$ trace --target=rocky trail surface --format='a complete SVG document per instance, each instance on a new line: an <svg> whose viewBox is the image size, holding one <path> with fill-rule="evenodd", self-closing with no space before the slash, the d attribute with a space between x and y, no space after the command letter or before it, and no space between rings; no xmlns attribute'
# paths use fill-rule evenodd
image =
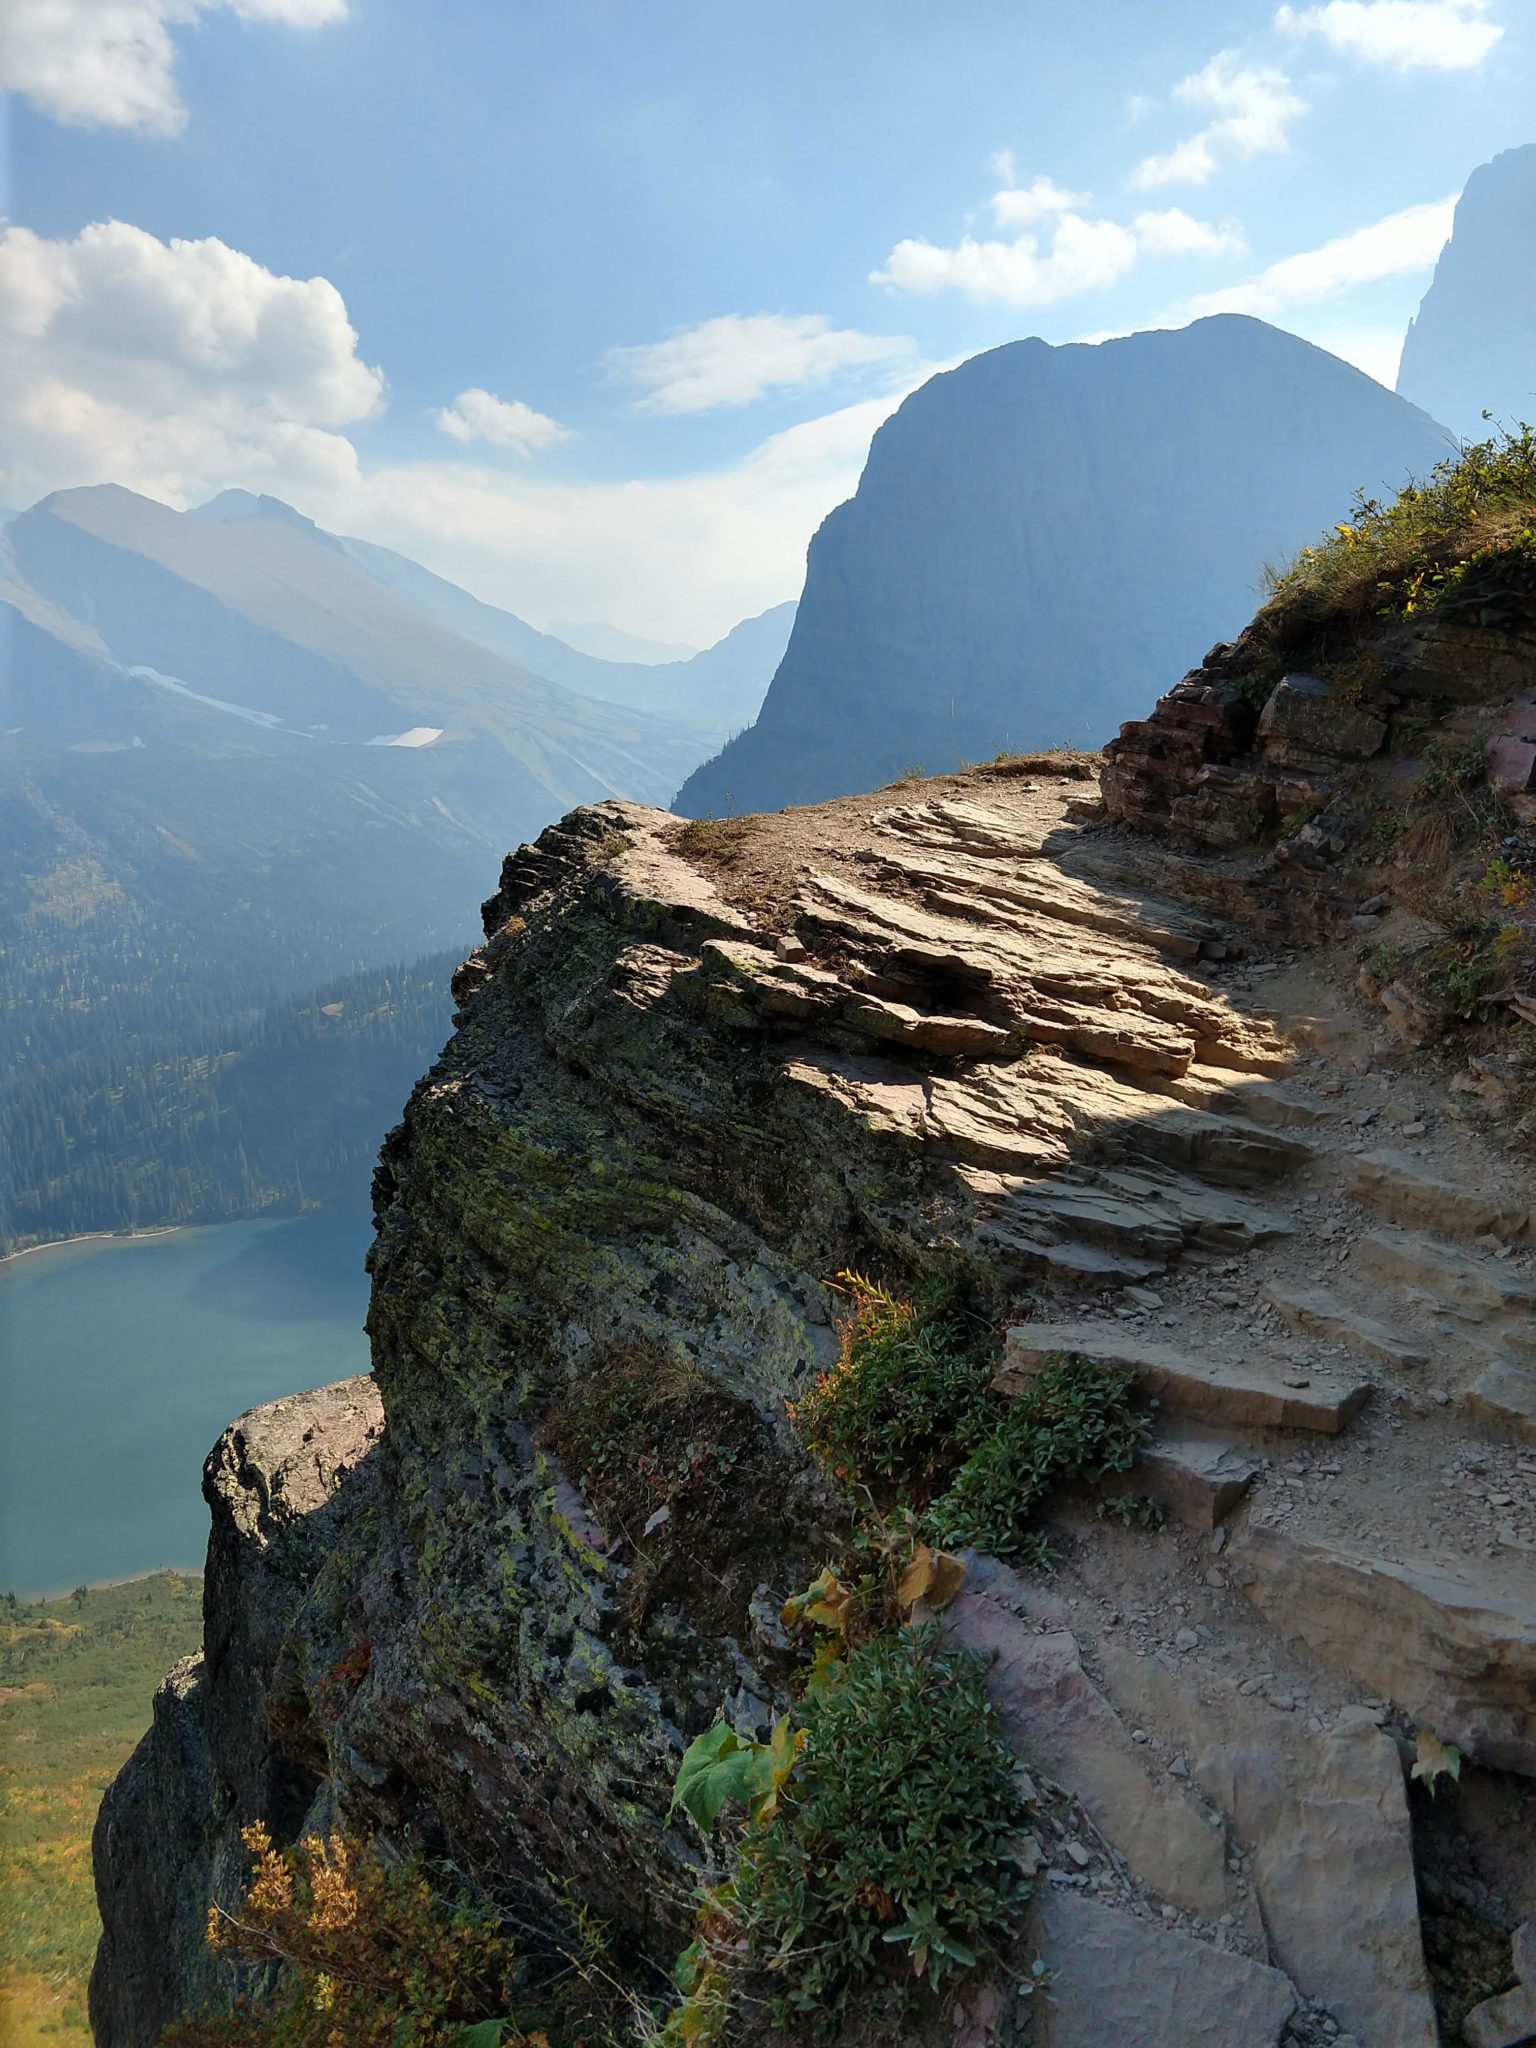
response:
<svg viewBox="0 0 1536 2048"><path fill-rule="evenodd" d="M1395 1041L1355 993L1351 940L1275 955L1244 933L1242 856L1173 854L1116 830L1070 776L991 769L771 817L695 825L617 802L577 812L507 861L482 950L460 971L458 1032L385 1149L371 1325L385 1430L357 1382L237 1426L210 1464L210 1597L226 1604L200 1673L183 1670L104 1815L97 1851L112 1968L98 1974L97 2039L114 2048L150 2041L141 1984L167 1963L239 1820L319 1802L371 1827L440 1829L472 1866L543 1861L644 1942L673 1934L693 1854L661 1820L677 1749L724 1706L741 1727L762 1726L787 1696L769 1617L818 1562L820 1496L783 1407L832 1356L835 1272L961 1270L999 1313L1004 1392L1065 1353L1122 1362L1155 1406L1156 1434L1127 1488L1166 1506L1163 1529L1122 1528L1085 1489L1052 1512L1058 1567L1043 1577L978 1557L945 1626L994 1656L991 1682L1026 1776L1037 1898L1028 1935L1051 1974L1049 1996L980 2003L957 2038L1061 2048L1513 2048L1536 2033L1536 1228L1529 1163L1452 1060ZM153 1855L132 1817L176 1744L204 1775ZM1429 1790L1408 1769L1439 1742L1462 1752L1461 1780ZM592 1451L597 1398L627 1418L616 1458ZM235 1682L233 1642L262 1675Z"/></svg>

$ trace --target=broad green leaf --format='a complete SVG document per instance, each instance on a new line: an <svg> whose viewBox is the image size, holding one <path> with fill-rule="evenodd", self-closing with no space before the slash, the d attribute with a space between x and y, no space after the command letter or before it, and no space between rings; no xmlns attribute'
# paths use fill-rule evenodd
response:
<svg viewBox="0 0 1536 2048"><path fill-rule="evenodd" d="M750 1741L744 1743L727 1723L719 1723L696 1738L686 1751L680 1765L669 1814L681 1804L705 1832L712 1829L726 1800L734 1798L749 1809L754 1801L772 1790L770 1755L767 1747Z"/></svg>
<svg viewBox="0 0 1536 2048"><path fill-rule="evenodd" d="M461 2027L450 2037L452 2048L502 2048L507 2022L502 2019L493 2019Z"/></svg>

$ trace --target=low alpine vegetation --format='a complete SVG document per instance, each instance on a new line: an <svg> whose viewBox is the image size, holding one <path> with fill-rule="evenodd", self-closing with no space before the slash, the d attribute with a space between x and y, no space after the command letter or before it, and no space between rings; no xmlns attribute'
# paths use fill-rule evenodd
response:
<svg viewBox="0 0 1536 2048"><path fill-rule="evenodd" d="M281 1966L273 1999L183 2020L162 2037L161 2048L548 2048L542 2036L524 2034L508 2018L516 1959L493 1909L435 1881L420 1859L394 1860L376 1843L341 1834L303 1839L293 1850L278 1851L259 1823L242 1833L254 1870L237 1911L211 1908L208 1940L212 1950L234 1961Z"/></svg>
<svg viewBox="0 0 1536 2048"><path fill-rule="evenodd" d="M1258 621L1286 644L1325 628L1377 619L1404 620L1449 608L1494 586L1536 587L1536 429L1499 430L1439 464L1425 481L1409 484L1388 504L1360 495L1351 516L1274 579L1271 596Z"/></svg>
<svg viewBox="0 0 1536 2048"><path fill-rule="evenodd" d="M1148 1417L1133 1406L1131 1376L1089 1360L1066 1359L1051 1366L1017 1399L996 1393L991 1330L965 1311L957 1287L931 1282L907 1301L857 1274L843 1273L850 1306L840 1325L840 1357L793 1412L812 1450L844 1483L865 1488L881 1507L910 1503L935 1540L1044 1560L1044 1542L1027 1524L1056 1487L1072 1479L1094 1480L1130 1468L1151 1427Z"/></svg>
<svg viewBox="0 0 1536 2048"><path fill-rule="evenodd" d="M739 1813L735 1873L702 1896L698 1938L680 1961L677 1980L684 1996L659 2038L666 2043L724 2043L734 2011L761 1998L778 2026L806 2039L837 2030L852 1986L900 2002L904 1980L934 1988L996 1953L1028 1900L1029 1886L1007 1852L1019 1818L1012 1763L985 1687L982 1659L943 1653L931 1621L821 1656L792 1728L787 1716L767 1745L745 1742L722 1725L697 1740L683 1761L676 1798L709 1830L728 1800Z"/></svg>

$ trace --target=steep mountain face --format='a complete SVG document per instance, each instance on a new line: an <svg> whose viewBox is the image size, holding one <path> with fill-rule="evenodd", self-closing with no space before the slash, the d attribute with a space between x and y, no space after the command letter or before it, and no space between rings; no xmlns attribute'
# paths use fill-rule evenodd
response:
<svg viewBox="0 0 1536 2048"><path fill-rule="evenodd" d="M731 734L755 717L789 638L796 606L790 601L739 624L718 643L685 660L651 663L605 659L578 649L499 608L490 606L448 581L378 544L347 537L340 545L384 585L400 592L458 635L575 691L684 721L710 734Z"/></svg>
<svg viewBox="0 0 1536 2048"><path fill-rule="evenodd" d="M790 644L755 724L685 782L676 806L692 816L777 807L880 784L908 769L1059 743L1096 746L1198 648L1235 633L1249 614L1266 565L1282 562L1338 514L1356 488L1391 489L1444 456L1447 439L1429 418L1354 369L1297 338L1246 318L1227 316L1093 346L1018 342L976 358L922 386L876 434L856 496L831 514L814 538Z"/></svg>
<svg viewBox="0 0 1536 2048"><path fill-rule="evenodd" d="M1505 426L1536 421L1536 143L1505 151L1473 172L1457 205L1452 236L1441 255L1430 286L1406 335L1397 382L1397 391L1469 440L1483 436L1485 410Z"/></svg>

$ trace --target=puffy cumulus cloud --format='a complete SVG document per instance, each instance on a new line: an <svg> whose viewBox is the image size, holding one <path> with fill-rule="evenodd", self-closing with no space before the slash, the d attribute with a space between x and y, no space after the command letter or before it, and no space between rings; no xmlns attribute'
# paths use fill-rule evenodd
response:
<svg viewBox="0 0 1536 2048"><path fill-rule="evenodd" d="M916 345L907 337L870 335L851 329L834 329L823 315L724 315L678 331L657 344L611 349L606 359L611 373L642 391L635 408L642 413L661 415L689 414L746 404L774 390L806 390L825 384L844 371L910 361Z"/></svg>
<svg viewBox="0 0 1536 2048"><path fill-rule="evenodd" d="M0 87L24 96L51 118L72 125L122 128L148 135L175 135L188 117L176 89L174 27L192 24L200 15L222 6L245 20L309 30L346 17L348 0L6 0L0 15Z"/></svg>
<svg viewBox="0 0 1536 2048"><path fill-rule="evenodd" d="M526 456L569 436L569 429L521 401L506 401L478 387L461 392L451 406L438 411L435 421L442 432L462 444L482 440Z"/></svg>
<svg viewBox="0 0 1536 2048"><path fill-rule="evenodd" d="M938 245L922 239L905 239L893 246L884 268L872 272L870 281L925 295L954 288L974 301L1001 303L1021 308L1046 305L1113 282L1133 266L1139 249L1132 231L1118 224L1066 214L1056 223L1048 248L1036 235L1025 233L1010 241L964 237L955 245Z"/></svg>
<svg viewBox="0 0 1536 2048"><path fill-rule="evenodd" d="M323 525L389 545L538 624L560 617L606 617L650 638L708 645L741 619L800 593L807 542L822 518L855 489L873 433L912 387L940 365L915 366L905 387L857 402L775 434L727 466L666 478L571 482L526 471L447 461L403 464L358 473L300 500Z"/></svg>
<svg viewBox="0 0 1536 2048"><path fill-rule="evenodd" d="M1503 35L1503 28L1489 19L1491 0L1326 0L1326 4L1301 7L1281 5L1274 20L1279 32L1295 37L1319 36L1335 51L1400 71L1415 69L1453 70L1478 68Z"/></svg>
<svg viewBox="0 0 1536 2048"><path fill-rule="evenodd" d="M1004 188L993 195L990 203L995 223L1000 227L1027 227L1040 220L1079 210L1091 202L1091 194L1071 192L1057 185L1047 176L1038 176L1027 186L1018 186L1014 179L1012 153L1000 152L993 165L1008 180Z"/></svg>
<svg viewBox="0 0 1536 2048"><path fill-rule="evenodd" d="M112 221L90 225L72 240L49 240L17 225L0 231L0 440L7 450L6 493L12 499L106 478L174 500L230 484L330 483L354 473L357 455L341 429L374 415L383 403L384 377L361 361L344 302L329 280L280 277L217 239L161 241L138 227Z"/></svg>
<svg viewBox="0 0 1536 2048"><path fill-rule="evenodd" d="M1231 222L1215 223L1199 219L1177 207L1156 211L1145 211L1135 216L1131 226L1140 247L1148 252L1168 255L1241 253L1247 245L1241 231Z"/></svg>
<svg viewBox="0 0 1536 2048"><path fill-rule="evenodd" d="M1188 317L1233 311L1270 319L1296 305L1338 297L1355 287L1431 269L1450 235L1457 194L1446 198L1409 207L1312 249L1277 261L1245 283L1199 295L1185 308Z"/></svg>
<svg viewBox="0 0 1536 2048"><path fill-rule="evenodd" d="M1146 157L1132 171L1129 182L1136 189L1152 189L1175 183L1205 184L1225 162L1243 161L1288 147L1289 127L1308 111L1308 103L1294 91L1286 74L1274 68L1243 64L1235 51L1225 50L1174 88L1174 97L1183 104L1212 113L1211 121L1164 153Z"/></svg>
<svg viewBox="0 0 1536 2048"><path fill-rule="evenodd" d="M1053 201L1049 237L1024 231L1011 240L963 238L955 245L938 245L918 238L901 241L893 248L884 268L871 273L871 281L922 294L956 289L975 301L1027 308L1055 303L1112 283L1129 271L1144 253L1160 256L1226 253L1243 247L1242 239L1236 228L1200 221L1179 209L1140 213L1128 224L1089 218L1074 210L1058 210ZM1038 180L1018 196L1036 193L1051 181ZM993 207L1013 194L1006 191L994 196ZM1065 201L1072 198L1052 186L1051 193Z"/></svg>

